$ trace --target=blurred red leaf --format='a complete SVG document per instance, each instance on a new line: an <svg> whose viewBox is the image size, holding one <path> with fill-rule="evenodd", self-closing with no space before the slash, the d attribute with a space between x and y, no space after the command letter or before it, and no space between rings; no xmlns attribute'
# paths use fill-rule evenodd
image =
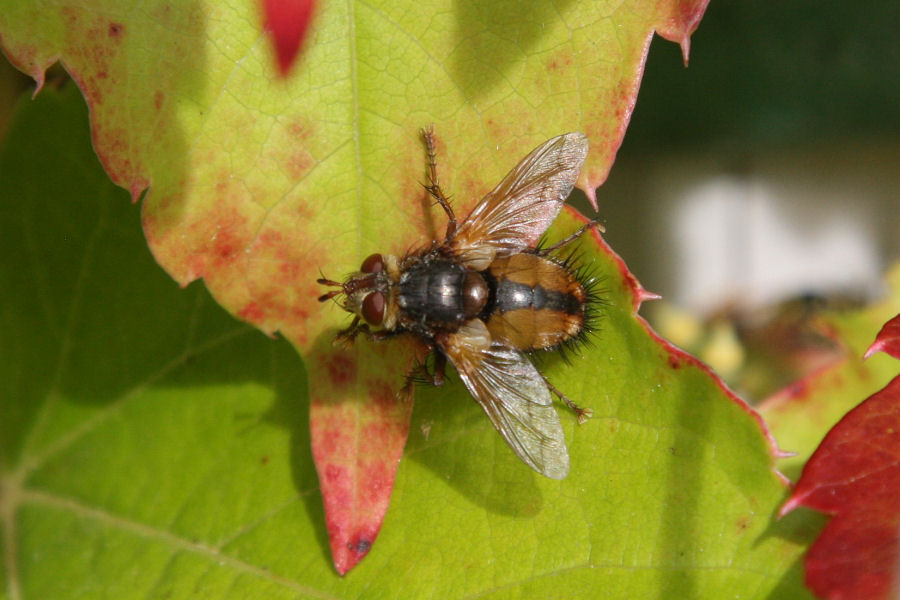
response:
<svg viewBox="0 0 900 600"><path fill-rule="evenodd" d="M900 316L899 314L885 324L877 336L875 342L869 347L864 356L867 358L880 351L884 352L895 358L900 359Z"/></svg>
<svg viewBox="0 0 900 600"><path fill-rule="evenodd" d="M819 596L831 599L875 599L895 597L897 590L897 576L900 522L900 505L896 500L900 484L900 376L846 415L826 436L806 465L791 497L781 509L782 515L801 505L834 516L809 551L805 561L807 585ZM900 340L900 315L884 326L866 355L882 350L896 357Z"/></svg>
<svg viewBox="0 0 900 600"><path fill-rule="evenodd" d="M279 69L282 76L287 75L296 57L304 38L310 22L314 4L314 0L263 0L263 8L265 20L265 28L271 35L275 49Z"/></svg>

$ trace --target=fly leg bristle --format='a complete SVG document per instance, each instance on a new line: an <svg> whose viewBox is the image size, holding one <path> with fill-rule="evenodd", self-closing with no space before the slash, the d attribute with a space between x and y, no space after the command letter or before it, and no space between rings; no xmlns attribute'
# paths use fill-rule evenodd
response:
<svg viewBox="0 0 900 600"><path fill-rule="evenodd" d="M605 232L603 225L596 221L592 220L584 225L572 234L553 245L540 250L539 254L545 256L558 249L570 243L581 236L589 230L595 228L601 233Z"/></svg>
<svg viewBox="0 0 900 600"><path fill-rule="evenodd" d="M449 199L444 193L440 187L437 170L435 140L433 125L431 125L421 131L426 144L426 149L428 157L428 177L429 183L424 186L429 193L445 211L448 217L448 222L445 239L449 239L453 237L457 228L457 220L450 204Z"/></svg>
<svg viewBox="0 0 900 600"><path fill-rule="evenodd" d="M428 366L427 355L425 361L421 362L417 359L406 375L407 383L411 382L438 387L442 386L445 382L446 357L441 352L433 352L435 357L433 370L429 370Z"/></svg>
<svg viewBox="0 0 900 600"><path fill-rule="evenodd" d="M414 397L415 382L408 375L405 384L394 394L397 400L402 403L410 403L413 401Z"/></svg>
<svg viewBox="0 0 900 600"><path fill-rule="evenodd" d="M579 425L583 424L593 416L593 411L589 408L582 408L559 390L542 375L543 378L550 391L566 404L576 415L577 421Z"/></svg>
<svg viewBox="0 0 900 600"><path fill-rule="evenodd" d="M441 353L435 352L435 358L434 373L430 372L427 365L427 355L424 363L417 358L405 376L406 381L404 385L396 394L397 399L402 402L412 401L415 385L418 384L440 386L444 384L445 374L446 359Z"/></svg>

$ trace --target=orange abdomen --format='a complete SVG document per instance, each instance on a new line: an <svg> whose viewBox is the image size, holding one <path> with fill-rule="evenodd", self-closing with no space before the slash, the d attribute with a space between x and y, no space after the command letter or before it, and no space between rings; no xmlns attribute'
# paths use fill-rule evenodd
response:
<svg viewBox="0 0 900 600"><path fill-rule="evenodd" d="M522 253L495 260L488 269L492 286L493 298L490 314L485 322L494 340L501 341L513 348L525 351L540 349L552 349L580 333L584 326L587 293L582 285L566 267L553 261L534 254Z"/></svg>

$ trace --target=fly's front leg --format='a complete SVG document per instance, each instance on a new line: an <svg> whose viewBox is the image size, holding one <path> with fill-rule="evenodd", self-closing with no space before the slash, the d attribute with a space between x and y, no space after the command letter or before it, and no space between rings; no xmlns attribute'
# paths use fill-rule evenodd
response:
<svg viewBox="0 0 900 600"><path fill-rule="evenodd" d="M542 248L539 253L542 257L570 243L584 234L590 229L595 228L601 233L605 233L605 229L598 221L590 221L575 232L550 247Z"/></svg>
<svg viewBox="0 0 900 600"><path fill-rule="evenodd" d="M349 349L354 343L356 338L360 333L368 335L372 335L367 324L360 324L360 318L355 316L349 327L338 332L334 340L333 345L340 348Z"/></svg>
<svg viewBox="0 0 900 600"><path fill-rule="evenodd" d="M429 183L424 188L431 194L444 210L448 217L448 222L445 239L451 240L457 229L457 220L448 199L441 189L439 184L436 163L435 138L432 125L427 128L422 130L428 156L428 175Z"/></svg>

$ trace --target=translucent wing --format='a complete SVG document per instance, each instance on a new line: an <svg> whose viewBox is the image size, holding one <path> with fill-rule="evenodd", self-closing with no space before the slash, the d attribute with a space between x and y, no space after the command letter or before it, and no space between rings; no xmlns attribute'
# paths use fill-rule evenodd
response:
<svg viewBox="0 0 900 600"><path fill-rule="evenodd" d="M580 133L569 133L551 139L535 149L507 174L494 190L487 194L460 225L449 245L462 262L476 270L485 270L495 256L515 253L534 245L555 219L576 181L588 151L587 137Z"/></svg>
<svg viewBox="0 0 900 600"><path fill-rule="evenodd" d="M465 385L487 414L494 426L517 456L534 470L550 478L563 480L569 472L569 458L559 417L554 408L549 390L537 369L520 352L496 343L487 346L482 342L491 340L484 323L477 319L437 343L456 368Z"/></svg>

